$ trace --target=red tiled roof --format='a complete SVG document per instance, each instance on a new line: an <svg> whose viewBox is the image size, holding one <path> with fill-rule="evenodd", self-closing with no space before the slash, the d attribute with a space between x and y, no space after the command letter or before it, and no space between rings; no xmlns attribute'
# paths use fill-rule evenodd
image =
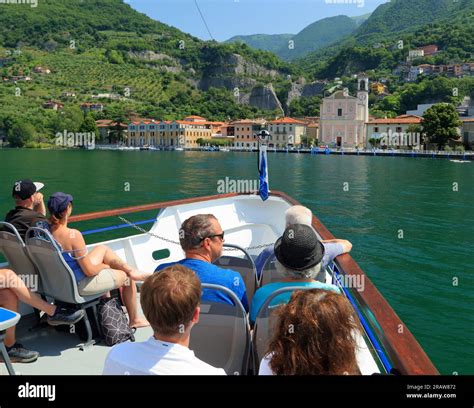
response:
<svg viewBox="0 0 474 408"><path fill-rule="evenodd" d="M229 124L231 125L240 124L255 124L260 123L255 120L246 119L242 119L240 120L233 121Z"/></svg>
<svg viewBox="0 0 474 408"><path fill-rule="evenodd" d="M206 119L200 116L194 115L189 116L185 117L185 119L195 119L206 120Z"/></svg>
<svg viewBox="0 0 474 408"><path fill-rule="evenodd" d="M438 51L438 46L436 45L426 45L428 46L419 47L418 50L423 50L426 56L426 54L434 53Z"/></svg>
<svg viewBox="0 0 474 408"><path fill-rule="evenodd" d="M179 124L187 125L191 125L200 126L207 124L207 122L197 122L191 121L179 120L174 121Z"/></svg>
<svg viewBox="0 0 474 408"><path fill-rule="evenodd" d="M395 118L385 119L375 119L368 122L366 123L371 124L420 124L422 121L422 117L417 116L413 115L402 115L400 116Z"/></svg>
<svg viewBox="0 0 474 408"><path fill-rule="evenodd" d="M289 117L283 117L285 118L280 118L276 120L272 121L270 121L270 124L299 124L304 125L307 123L300 121L299 121Z"/></svg>

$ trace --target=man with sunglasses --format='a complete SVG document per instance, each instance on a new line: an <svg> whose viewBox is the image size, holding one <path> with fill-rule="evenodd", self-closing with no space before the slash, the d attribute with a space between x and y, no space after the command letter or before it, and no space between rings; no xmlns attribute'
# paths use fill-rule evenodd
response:
<svg viewBox="0 0 474 408"><path fill-rule="evenodd" d="M224 232L219 222L213 215L208 214L206 215L198 215L191 217L183 222L179 234L181 246L185 253L185 259L176 262L159 265L156 271L159 271L167 267L178 263L194 271L200 279L202 283L213 284L223 286L234 292L239 299L247 312L248 310L248 303L244 281L239 273L232 270L220 268L212 263L222 255L224 240ZM233 304L231 298L224 293L219 291L204 289L202 299L215 302Z"/></svg>

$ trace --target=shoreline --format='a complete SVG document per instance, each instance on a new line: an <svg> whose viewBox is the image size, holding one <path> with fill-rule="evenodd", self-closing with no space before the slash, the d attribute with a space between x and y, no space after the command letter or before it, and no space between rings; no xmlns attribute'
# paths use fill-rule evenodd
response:
<svg viewBox="0 0 474 408"><path fill-rule="evenodd" d="M299 149L290 150L282 149L267 149L268 153L304 154L317 155L359 156L400 157L422 158L445 159L455 159L465 161L474 161L474 151L462 152L428 151L429 152L409 151L389 151L385 150L367 151L368 150L360 151L349 150L349 151L329 149L325 150ZM125 152L129 151L138 152L140 151L169 152L174 150L134 149L123 149L106 146L99 146L95 149L65 148L16 148L0 147L0 151L5 150L18 150L61 151L116 151ZM249 153L257 153L258 149L237 149L230 148L226 153L230 152ZM224 153L224 152L215 151L193 148L187 148L183 151L201 152L206 153Z"/></svg>

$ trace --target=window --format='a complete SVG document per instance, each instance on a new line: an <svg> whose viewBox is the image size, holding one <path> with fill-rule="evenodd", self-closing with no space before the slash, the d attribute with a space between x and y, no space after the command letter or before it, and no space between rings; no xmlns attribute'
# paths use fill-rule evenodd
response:
<svg viewBox="0 0 474 408"><path fill-rule="evenodd" d="M338 108L338 112L337 115L338 117L342 117L343 108L342 110L342 108Z"/></svg>
<svg viewBox="0 0 474 408"><path fill-rule="evenodd" d="M379 133L379 128L378 127L374 127L374 131L375 133Z"/></svg>
<svg viewBox="0 0 474 408"><path fill-rule="evenodd" d="M397 133L402 133L402 127L397 127L396 130Z"/></svg>

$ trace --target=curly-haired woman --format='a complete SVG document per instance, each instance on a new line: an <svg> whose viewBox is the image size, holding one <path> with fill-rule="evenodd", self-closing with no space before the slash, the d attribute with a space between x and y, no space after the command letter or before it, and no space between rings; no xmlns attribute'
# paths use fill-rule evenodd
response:
<svg viewBox="0 0 474 408"><path fill-rule="evenodd" d="M293 293L289 303L280 307L276 313L277 323L265 357L263 357L258 375L359 375L360 371L356 360L357 345L356 336L361 330L359 321L351 305L343 295L320 289L310 289Z"/></svg>

